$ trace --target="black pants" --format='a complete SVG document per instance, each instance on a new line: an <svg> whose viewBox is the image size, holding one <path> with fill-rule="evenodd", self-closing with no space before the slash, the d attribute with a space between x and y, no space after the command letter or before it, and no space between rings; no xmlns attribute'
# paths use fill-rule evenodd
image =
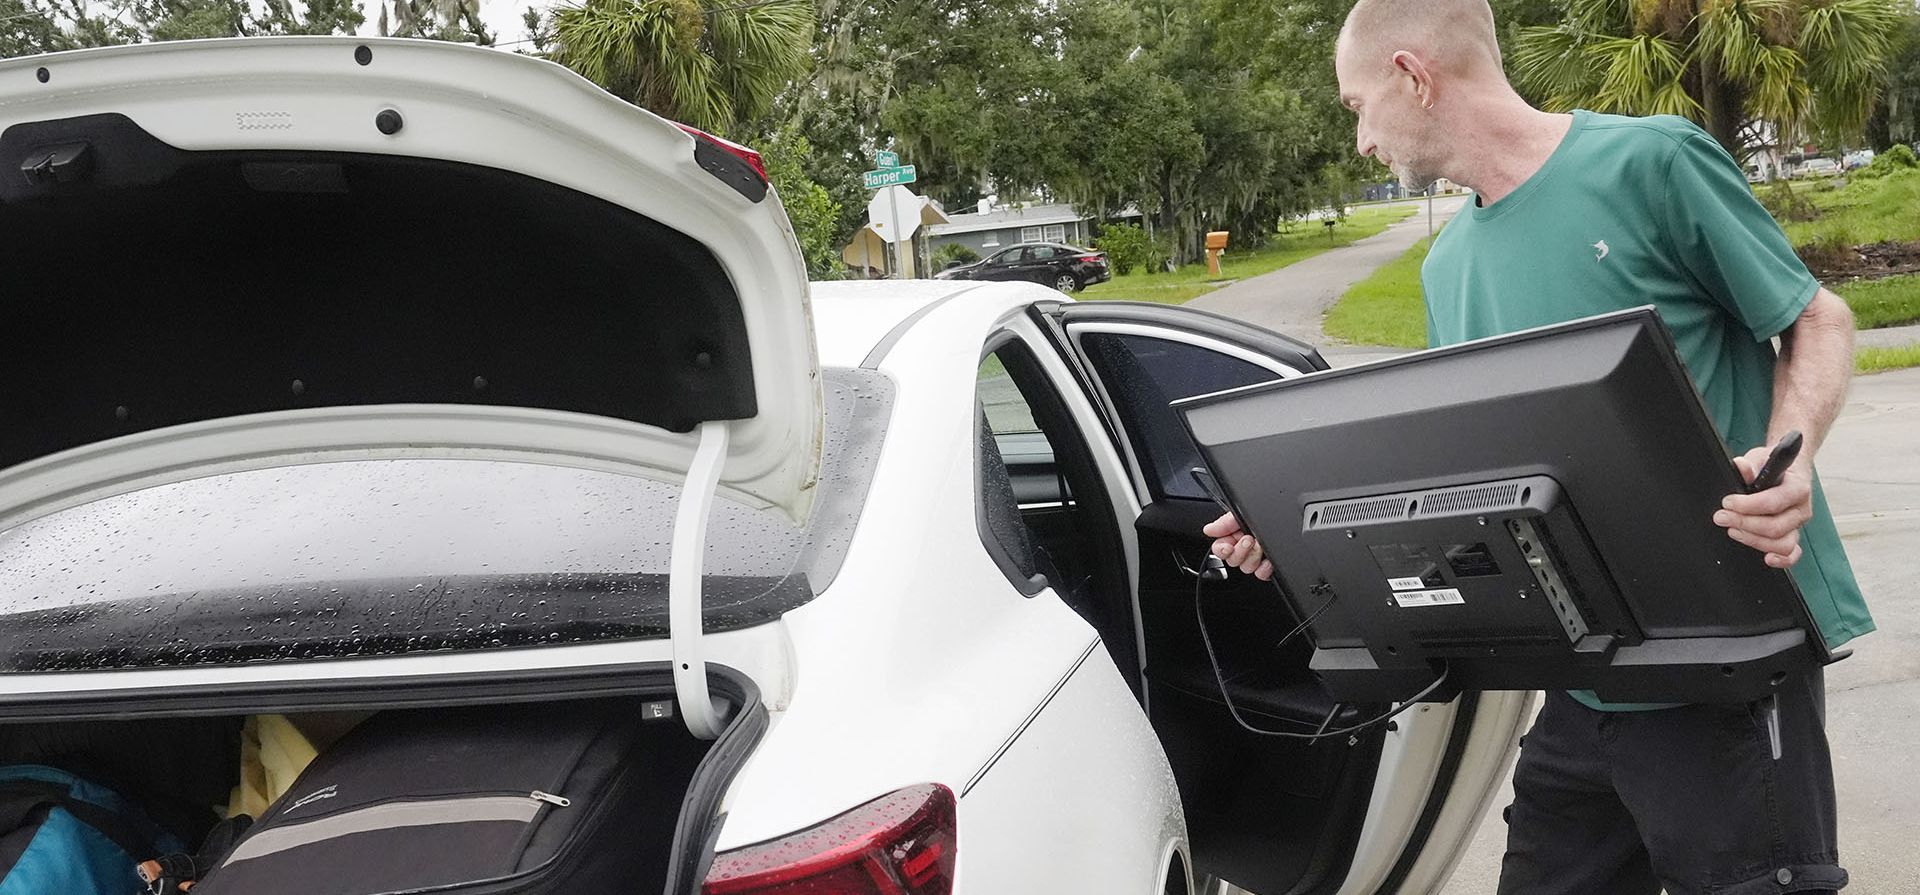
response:
<svg viewBox="0 0 1920 895"><path fill-rule="evenodd" d="M1778 697L1783 755L1774 761L1764 715L1757 705L1695 705L1645 712L1599 712L1560 692L1549 692L1539 718L1525 738L1514 775L1515 801L1508 811L1508 842L1499 889L1500 895L1657 895L1663 886L1670 895L1741 895L1832 892L1846 885L1847 875L1838 863L1833 776L1824 726L1823 676L1817 672L1782 684Z"/></svg>

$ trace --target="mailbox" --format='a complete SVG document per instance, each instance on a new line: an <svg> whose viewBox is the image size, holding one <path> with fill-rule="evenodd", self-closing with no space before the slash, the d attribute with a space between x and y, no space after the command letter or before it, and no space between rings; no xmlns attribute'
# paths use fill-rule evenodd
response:
<svg viewBox="0 0 1920 895"><path fill-rule="evenodd" d="M1221 278L1220 257L1227 245L1230 231L1212 231L1207 233L1205 243L1209 277L1213 279Z"/></svg>

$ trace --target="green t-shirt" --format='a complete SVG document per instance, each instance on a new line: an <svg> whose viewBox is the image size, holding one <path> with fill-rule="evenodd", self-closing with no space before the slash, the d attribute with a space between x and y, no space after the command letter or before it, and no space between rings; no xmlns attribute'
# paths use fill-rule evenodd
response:
<svg viewBox="0 0 1920 895"><path fill-rule="evenodd" d="M1651 304L1671 329L1679 351L1720 434L1737 455L1764 443L1771 407L1776 353L1770 342L1796 320L1820 287L1755 197L1735 161L1706 133L1679 116L1635 118L1578 111L1565 138L1543 167L1508 196L1484 208L1476 199L1439 234L1422 269L1431 346L1446 345ZM1803 559L1792 570L1814 618L1832 647L1875 629L1816 477L1813 518L1802 530ZM1645 705L1604 705L1587 691L1572 694L1595 709L1642 709Z"/></svg>

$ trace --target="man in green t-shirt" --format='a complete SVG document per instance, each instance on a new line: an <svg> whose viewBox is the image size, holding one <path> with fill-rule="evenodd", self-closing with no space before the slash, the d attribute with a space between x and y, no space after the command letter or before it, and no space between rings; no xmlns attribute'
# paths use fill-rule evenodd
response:
<svg viewBox="0 0 1920 895"><path fill-rule="evenodd" d="M1526 105L1505 80L1491 11L1485 0L1359 0L1341 33L1336 62L1342 100L1357 116L1357 150L1388 165L1409 189L1443 178L1474 188L1474 201L1437 238L1422 271L1431 345L1445 345L1651 303L1662 315L1716 425L1749 481L1779 437L1798 429L1806 446L1780 486L1756 494L1729 495L1713 521L1776 567L1791 569L1830 647L1874 629L1813 470L1817 450L1843 403L1852 368L1852 316L1844 302L1814 280L1751 192L1738 165L1717 142L1684 118L1545 113ZM1838 860L1831 762L1824 731L1823 683L1817 674L1781 688L1782 758L1772 759L1765 722L1750 705L1606 705L1587 692L1549 694L1516 767L1500 893L1670 894L1832 892L1847 884ZM1272 573L1259 547L1227 516L1207 527L1217 556L1264 579Z"/></svg>

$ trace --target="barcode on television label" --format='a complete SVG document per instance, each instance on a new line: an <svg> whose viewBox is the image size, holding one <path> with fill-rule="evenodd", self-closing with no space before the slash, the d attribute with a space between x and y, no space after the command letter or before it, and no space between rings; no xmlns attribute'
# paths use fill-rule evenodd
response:
<svg viewBox="0 0 1920 895"><path fill-rule="evenodd" d="M1448 588L1443 589L1395 593L1394 598L1399 606L1405 608L1445 605L1463 604L1464 600L1459 590Z"/></svg>

